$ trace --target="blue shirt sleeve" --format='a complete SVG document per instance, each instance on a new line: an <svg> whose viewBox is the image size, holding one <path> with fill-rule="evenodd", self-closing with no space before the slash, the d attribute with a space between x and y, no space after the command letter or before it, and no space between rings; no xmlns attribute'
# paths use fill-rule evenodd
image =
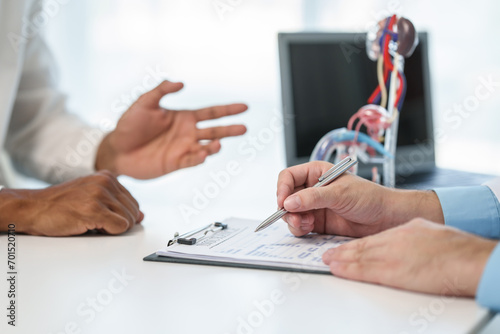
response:
<svg viewBox="0 0 500 334"><path fill-rule="evenodd" d="M496 239L500 239L500 203L489 187L485 186L477 186L473 187L466 187L444 188L434 190L440 201L444 216L446 225L452 226L484 237ZM500 313L500 242L495 248L488 260L482 275L476 294L476 299L479 304Z"/></svg>
<svg viewBox="0 0 500 334"><path fill-rule="evenodd" d="M484 269L476 294L476 299L479 304L496 312L500 312L500 242L490 256Z"/></svg>
<svg viewBox="0 0 500 334"><path fill-rule="evenodd" d="M500 203L489 187L485 186L475 186L471 187L458 187L433 189L440 201L444 216L445 224L484 237L498 239L500 238Z"/></svg>

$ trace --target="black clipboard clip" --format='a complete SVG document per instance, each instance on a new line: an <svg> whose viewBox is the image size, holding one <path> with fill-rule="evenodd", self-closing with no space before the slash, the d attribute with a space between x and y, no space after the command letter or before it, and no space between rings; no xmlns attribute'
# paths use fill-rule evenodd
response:
<svg viewBox="0 0 500 334"><path fill-rule="evenodd" d="M220 222L216 222L200 228L193 231L188 232L181 235L177 232L174 234L174 238L168 241L167 247L174 245L176 243L186 245L193 245L197 242L205 238L210 234L223 230L227 229L228 225ZM196 238L192 236L202 233L200 237Z"/></svg>

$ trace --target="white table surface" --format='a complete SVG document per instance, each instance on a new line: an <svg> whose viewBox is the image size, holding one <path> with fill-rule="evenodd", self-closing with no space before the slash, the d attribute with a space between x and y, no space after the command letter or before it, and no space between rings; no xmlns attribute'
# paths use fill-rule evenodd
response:
<svg viewBox="0 0 500 334"><path fill-rule="evenodd" d="M187 219L182 218L180 208L193 204L194 189L201 189L211 181L209 173L226 168L225 154L203 166L179 172L154 182L123 181L139 200L146 217L144 222L121 236L88 235L64 238L52 238L17 235L18 296L18 326L14 329L7 326L5 314L0 317L2 333L228 333L467 333L490 318L488 311L478 306L472 298L447 298L403 291L341 279L328 275L301 274L272 271L150 262L142 261L143 257L162 247L175 231L184 231L208 222L233 216L262 219L275 210L275 182L282 163L282 156L271 148L262 150L255 160L244 164L245 156L236 160L242 163L242 170L209 201L209 205ZM0 266L6 274L6 235L0 237ZM7 284L4 278L0 282L1 310L5 313ZM114 278L122 271L129 277L122 284ZM277 295L281 297L274 305L264 301ZM94 299L97 304L92 318L89 303ZM256 305L267 305L263 311Z"/></svg>

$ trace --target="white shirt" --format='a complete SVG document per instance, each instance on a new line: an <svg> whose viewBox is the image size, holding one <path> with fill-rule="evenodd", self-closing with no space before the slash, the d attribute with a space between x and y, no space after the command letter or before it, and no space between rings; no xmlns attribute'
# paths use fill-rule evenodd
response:
<svg viewBox="0 0 500 334"><path fill-rule="evenodd" d="M0 0L0 149L9 155L16 169L27 175L52 183L59 183L94 171L96 150L104 134L99 130L87 126L76 116L67 112L64 97L57 89L54 68L54 61L41 35L41 31L50 19L50 8L46 4L64 4L67 0L42 1L28 0ZM0 184L8 185L10 181L3 178L5 174L0 167ZM45 3L45 7L40 7Z"/></svg>

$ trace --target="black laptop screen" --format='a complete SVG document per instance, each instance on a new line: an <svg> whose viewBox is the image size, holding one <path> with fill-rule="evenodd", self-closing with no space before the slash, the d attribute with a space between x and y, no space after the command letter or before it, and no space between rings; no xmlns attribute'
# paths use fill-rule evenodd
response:
<svg viewBox="0 0 500 334"><path fill-rule="evenodd" d="M289 44L290 66L296 145L296 156L309 156L313 150L315 145L324 134L336 128L346 127L349 119L360 107L367 104L368 98L377 86L376 63L367 57L365 47L361 46L353 41L301 42L294 41ZM398 147L412 145L424 142L429 139L425 98L425 69L421 44L419 45L412 56L405 60L405 74L407 78L408 86L405 101L400 114L400 122L398 136Z"/></svg>

